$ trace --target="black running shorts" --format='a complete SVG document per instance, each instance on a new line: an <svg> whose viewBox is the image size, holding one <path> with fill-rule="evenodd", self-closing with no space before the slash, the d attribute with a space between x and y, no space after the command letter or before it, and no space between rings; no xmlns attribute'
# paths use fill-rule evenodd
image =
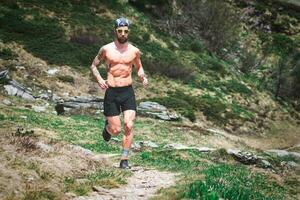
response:
<svg viewBox="0 0 300 200"><path fill-rule="evenodd" d="M123 112L126 110L135 110L136 112L136 103L134 91L132 85L128 85L130 86L118 87L110 87L106 90L104 100L104 115L107 116L116 116L120 115L121 111Z"/></svg>

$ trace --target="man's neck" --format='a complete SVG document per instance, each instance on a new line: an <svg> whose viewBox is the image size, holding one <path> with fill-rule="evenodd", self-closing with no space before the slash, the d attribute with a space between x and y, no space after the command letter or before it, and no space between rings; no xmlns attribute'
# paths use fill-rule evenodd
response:
<svg viewBox="0 0 300 200"><path fill-rule="evenodd" d="M128 46L128 42L122 43L121 43L117 40L114 41L114 42L117 48L120 49L126 48Z"/></svg>

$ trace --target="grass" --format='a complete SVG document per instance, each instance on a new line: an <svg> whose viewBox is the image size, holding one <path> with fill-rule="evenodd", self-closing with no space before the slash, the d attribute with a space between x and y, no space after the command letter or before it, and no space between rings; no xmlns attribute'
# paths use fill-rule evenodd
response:
<svg viewBox="0 0 300 200"><path fill-rule="evenodd" d="M81 177L77 177L76 179L72 177L67 177L64 179L64 183L65 187L64 192L74 192L78 195L82 196L87 195L88 192L92 191L92 187L95 186L101 186L101 187L110 189L111 188L116 188L121 186L122 185L126 184L126 178L130 176L131 172L130 171L118 170L102 170L102 169L93 173L85 175Z"/></svg>
<svg viewBox="0 0 300 200"><path fill-rule="evenodd" d="M161 97L149 99L152 101L155 101L167 107L175 110L185 117L192 121L196 121L195 113L196 111L201 112L210 120L216 123L216 124L223 125L227 123L229 119L239 119L243 121L253 121L254 115L252 112L241 106L236 102L229 104L224 101L221 96L215 95L217 96L206 95L198 96L194 96L191 94L187 94L181 91L177 90L174 92L170 92L167 97Z"/></svg>
<svg viewBox="0 0 300 200"><path fill-rule="evenodd" d="M170 150L168 151L161 151L143 152L135 157L135 162L141 165L152 166L157 167L161 169L179 172L182 174L180 179L175 186L161 191L160 196L156 199L168 199L167 197L171 196L175 199L218 199L222 198L227 199L255 199L259 200L272 199L285 199L285 194L286 190L275 183L269 180L267 176L259 173L252 173L247 167L235 164L219 163L212 164L207 160L218 160L215 156L220 156L228 160L229 158L224 157L222 152L216 153L202 154L193 150Z"/></svg>
<svg viewBox="0 0 300 200"><path fill-rule="evenodd" d="M102 140L101 132L104 124L104 118L99 119L91 117L79 115L70 117L62 117L54 115L45 114L39 113L26 109L20 109L12 108L10 111L6 110L1 110L0 114L5 114L5 119L1 122L5 123L12 122L21 126L32 128L36 127L43 128L49 130L53 130L58 133L59 137L58 139L62 140L88 148L91 150L101 152L119 152L119 147L113 144L107 143Z"/></svg>

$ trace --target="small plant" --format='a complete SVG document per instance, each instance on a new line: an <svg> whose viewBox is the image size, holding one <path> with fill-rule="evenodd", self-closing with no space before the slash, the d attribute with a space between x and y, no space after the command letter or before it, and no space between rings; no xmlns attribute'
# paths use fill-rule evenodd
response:
<svg viewBox="0 0 300 200"><path fill-rule="evenodd" d="M74 84L75 82L73 77L69 75L61 75L57 77L57 78L63 82L71 83Z"/></svg>
<svg viewBox="0 0 300 200"><path fill-rule="evenodd" d="M4 121L5 120L5 116L1 114L0 115L0 121Z"/></svg>
<svg viewBox="0 0 300 200"><path fill-rule="evenodd" d="M251 91L248 87L236 80L230 80L226 82L225 81L224 85L229 92L238 93L247 95L251 95L253 94L252 89Z"/></svg>
<svg viewBox="0 0 300 200"><path fill-rule="evenodd" d="M11 49L7 48L3 48L1 49L0 50L0 58L6 60L12 59L16 57L16 55Z"/></svg>

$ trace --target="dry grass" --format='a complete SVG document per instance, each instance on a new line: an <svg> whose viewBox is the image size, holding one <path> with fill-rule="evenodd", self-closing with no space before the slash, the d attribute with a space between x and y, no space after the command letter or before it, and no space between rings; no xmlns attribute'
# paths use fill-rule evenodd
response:
<svg viewBox="0 0 300 200"><path fill-rule="evenodd" d="M51 193L56 197L60 199L64 196L62 189L64 188L64 177L76 177L81 176L87 173L92 173L98 169L105 169L108 165L108 161L100 156L96 158L91 155L87 155L82 152L77 150L66 144L58 143L48 144L49 140L44 141L45 144L50 145L53 151L46 151L40 148L36 145L39 140L29 135L27 136L17 136L11 134L9 129L8 131L2 128L0 130L1 135L0 140L0 156L1 160L0 165L0 188L2 192L0 194L0 199L16 199L29 198L38 199L42 197L38 195L39 191L46 192L44 195L48 196L47 192ZM28 141L35 146L31 148L33 146L28 146ZM9 143L6 141L12 141Z"/></svg>

